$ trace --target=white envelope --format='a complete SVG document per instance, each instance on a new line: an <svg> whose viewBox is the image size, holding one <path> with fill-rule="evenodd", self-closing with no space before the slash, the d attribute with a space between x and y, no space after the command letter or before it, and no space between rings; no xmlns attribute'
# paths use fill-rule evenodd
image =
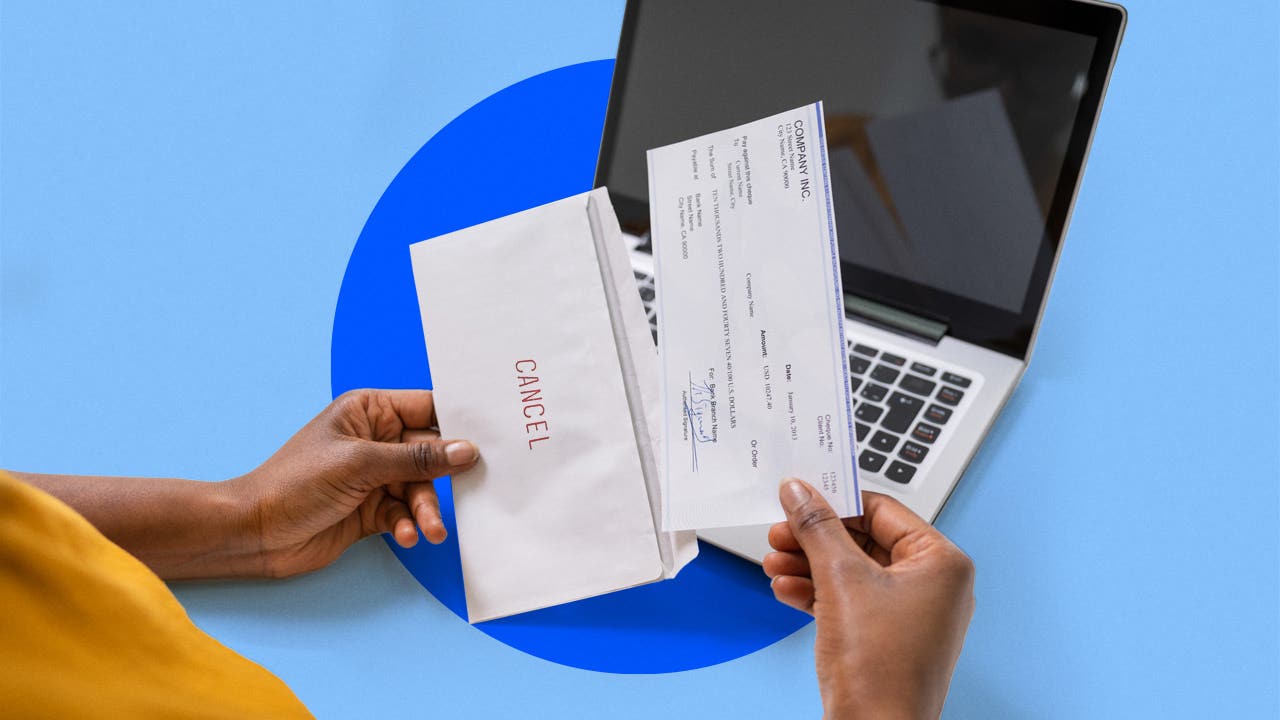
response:
<svg viewBox="0 0 1280 720"><path fill-rule="evenodd" d="M659 530L662 505L656 459L661 419L657 360L618 224L605 190L599 189L413 245L411 253L441 432L446 437L471 439L482 455L474 470L454 476L453 493L469 621L473 623L564 603L673 576L698 553L693 532L666 533Z"/></svg>

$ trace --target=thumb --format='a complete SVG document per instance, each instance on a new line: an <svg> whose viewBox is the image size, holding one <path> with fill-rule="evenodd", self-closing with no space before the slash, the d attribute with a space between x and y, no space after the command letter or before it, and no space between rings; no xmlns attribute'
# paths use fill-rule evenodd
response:
<svg viewBox="0 0 1280 720"><path fill-rule="evenodd" d="M826 500L808 484L798 479L786 479L779 489L780 500L787 517L789 527L808 560L815 583L822 584L826 574L838 572L842 573L858 567L860 563L868 560L850 535L842 521Z"/></svg>
<svg viewBox="0 0 1280 720"><path fill-rule="evenodd" d="M472 442L461 440L448 440L434 438L413 442L369 442L370 450L366 458L367 469L366 478L370 484L376 487L396 483L424 482L471 467L478 460L478 451Z"/></svg>

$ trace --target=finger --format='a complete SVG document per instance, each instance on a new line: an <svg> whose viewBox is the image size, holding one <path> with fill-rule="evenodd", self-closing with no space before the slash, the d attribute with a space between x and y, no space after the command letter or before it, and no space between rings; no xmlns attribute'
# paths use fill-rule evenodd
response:
<svg viewBox="0 0 1280 720"><path fill-rule="evenodd" d="M889 553L875 542L868 534L849 526L852 522L861 518L850 518L843 521L855 543L865 553L882 566L887 566L890 562ZM788 522L781 522L771 526L768 535L769 544L778 552L794 552L802 550Z"/></svg>
<svg viewBox="0 0 1280 720"><path fill-rule="evenodd" d="M861 516L842 520L857 546L882 566L887 566L891 560L887 551L876 543L868 534L858 529L856 521L861 520ZM794 552L802 550L789 524L784 521L771 526L768 535L769 544L778 552Z"/></svg>
<svg viewBox="0 0 1280 720"><path fill-rule="evenodd" d="M410 501L408 494L417 483L390 483L385 488L387 493L406 502L410 507L411 512L416 520L418 514L414 509L414 503ZM440 438L439 432L435 430L404 430L401 434L400 440L402 443L421 442Z"/></svg>
<svg viewBox="0 0 1280 720"><path fill-rule="evenodd" d="M406 500L412 514L423 534L431 544L440 544L447 538L448 534L441 517L437 493L432 482L409 484Z"/></svg>
<svg viewBox="0 0 1280 720"><path fill-rule="evenodd" d="M406 515L397 519L391 531L391 534L398 545L407 549L413 547L417 544L419 536L418 530L411 518Z"/></svg>
<svg viewBox="0 0 1280 720"><path fill-rule="evenodd" d="M812 615L815 596L814 584L811 579L791 576L778 576L772 579L771 587L775 597L778 601L800 611Z"/></svg>
<svg viewBox="0 0 1280 720"><path fill-rule="evenodd" d="M871 492L863 492L863 516L849 521L850 528L867 534L883 549L890 561L896 561L908 555L910 551L910 543L905 541L925 535L932 536L938 532L926 521L897 500L887 495Z"/></svg>
<svg viewBox="0 0 1280 720"><path fill-rule="evenodd" d="M427 430L417 429L408 429L402 431L400 440L405 443L414 442L422 442L436 439L440 437L438 430L431 429Z"/></svg>
<svg viewBox="0 0 1280 720"><path fill-rule="evenodd" d="M417 529L414 525L407 504L389 495L384 495L379 500L374 508L372 522L366 529L368 535L377 532L391 533L397 544L404 548L411 548L417 543L418 537Z"/></svg>
<svg viewBox="0 0 1280 720"><path fill-rule="evenodd" d="M470 468L478 459L478 451L471 442L460 440L444 440L439 438L421 442L405 443L361 441L365 470L362 476L376 488L398 482L411 483L423 482Z"/></svg>
<svg viewBox="0 0 1280 720"><path fill-rule="evenodd" d="M807 557L802 552L773 552L766 555L763 560L763 568L766 575L770 577L785 576L810 577L811 571Z"/></svg>
<svg viewBox="0 0 1280 720"><path fill-rule="evenodd" d="M871 536L866 533L850 528L849 532L855 543L859 547L870 557L883 567L890 564L890 557L888 551L877 544Z"/></svg>
<svg viewBox="0 0 1280 720"><path fill-rule="evenodd" d="M381 390L373 391L384 396L401 419L404 427L422 429L435 427L437 422L435 412L434 399L432 391L407 389L409 390Z"/></svg>
<svg viewBox="0 0 1280 720"><path fill-rule="evenodd" d="M828 503L811 486L797 479L787 479L779 489L780 499L793 535L809 560L815 581L825 586L839 586L847 577L826 577L837 574L842 575L869 566L870 560L854 542L844 524Z"/></svg>
<svg viewBox="0 0 1280 720"><path fill-rule="evenodd" d="M799 551L801 548L788 522L785 521L775 524L771 527L768 533L768 541L771 547L778 551L789 552Z"/></svg>

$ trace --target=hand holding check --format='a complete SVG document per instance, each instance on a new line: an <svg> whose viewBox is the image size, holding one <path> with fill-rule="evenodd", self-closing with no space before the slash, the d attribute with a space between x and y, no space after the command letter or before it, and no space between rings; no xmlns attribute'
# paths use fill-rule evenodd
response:
<svg viewBox="0 0 1280 720"><path fill-rule="evenodd" d="M974 565L968 557L939 532L892 497L875 493L863 493L863 516L841 520L822 497L801 480L787 480L780 487L780 499L788 519L771 527L769 541L777 551L765 557L764 566L778 600L815 617L817 624L815 655L819 683L828 717L935 718L939 716L974 608Z"/></svg>

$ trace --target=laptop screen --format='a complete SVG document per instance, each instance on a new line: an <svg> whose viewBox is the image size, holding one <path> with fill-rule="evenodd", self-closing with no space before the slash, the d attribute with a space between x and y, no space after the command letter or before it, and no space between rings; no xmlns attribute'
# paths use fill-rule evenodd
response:
<svg viewBox="0 0 1280 720"><path fill-rule="evenodd" d="M1112 7L1072 2L1012 3L1001 0L940 4L910 0L832 0L798 3L757 0L733 3L634 1L628 6L596 185L608 185L624 225L635 232L647 228L646 150L820 100L824 101L832 185L845 291L948 324L954 336L1014 355L1025 355L1041 305L1116 45L1121 19Z"/></svg>

